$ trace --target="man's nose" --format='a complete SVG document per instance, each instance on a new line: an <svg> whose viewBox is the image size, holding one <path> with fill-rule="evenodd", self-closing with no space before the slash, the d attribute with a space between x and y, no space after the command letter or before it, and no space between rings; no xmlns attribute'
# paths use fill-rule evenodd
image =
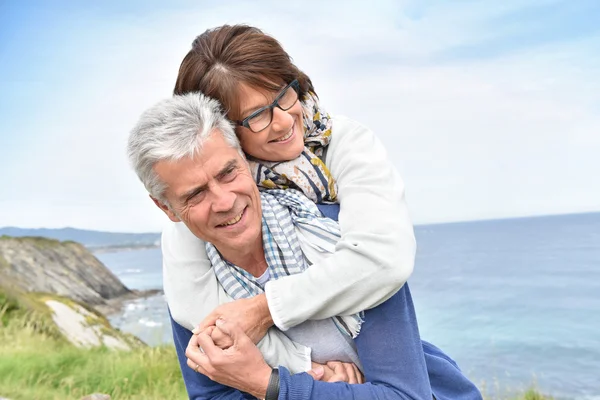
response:
<svg viewBox="0 0 600 400"><path fill-rule="evenodd" d="M293 116L286 111L284 111L277 107L273 107L273 116L271 124L273 129L278 132L285 132L291 129L294 122Z"/></svg>
<svg viewBox="0 0 600 400"><path fill-rule="evenodd" d="M234 205L236 197L235 193L217 184L211 188L212 204L212 210L215 212L227 212L231 210Z"/></svg>

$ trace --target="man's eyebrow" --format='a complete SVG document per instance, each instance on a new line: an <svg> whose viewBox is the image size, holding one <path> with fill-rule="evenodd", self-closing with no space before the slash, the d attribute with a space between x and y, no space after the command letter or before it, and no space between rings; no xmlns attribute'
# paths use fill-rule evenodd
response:
<svg viewBox="0 0 600 400"><path fill-rule="evenodd" d="M224 177L229 173L232 171L230 170L237 168L238 164L238 162L236 159L232 159L222 168L216 176L216 180L220 180Z"/></svg>
<svg viewBox="0 0 600 400"><path fill-rule="evenodd" d="M184 193L179 197L179 201L184 204L185 204L194 196L208 189L208 184L203 184L205 185L197 186L189 190ZM231 159L217 174L215 179L220 180L229 173L230 173L232 169L237 168L239 162L235 159Z"/></svg>

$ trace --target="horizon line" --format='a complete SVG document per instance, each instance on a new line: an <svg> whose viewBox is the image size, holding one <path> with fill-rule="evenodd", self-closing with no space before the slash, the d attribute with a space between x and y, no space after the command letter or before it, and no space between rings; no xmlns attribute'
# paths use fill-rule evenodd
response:
<svg viewBox="0 0 600 400"><path fill-rule="evenodd" d="M541 218L593 214L600 214L600 210L595 210L593 211L570 212L564 213L528 215L503 217L497 218L489 218L445 221L421 223L414 223L413 226L418 227L445 225L453 224L476 223L499 221L504 221ZM134 231L112 231L98 230L86 228L79 228L71 226L60 227L58 228L39 227L31 228L33 227L3 226L0 230L4 229L43 230L58 230L73 229L77 230L111 234L161 234L161 231L142 231L138 232Z"/></svg>

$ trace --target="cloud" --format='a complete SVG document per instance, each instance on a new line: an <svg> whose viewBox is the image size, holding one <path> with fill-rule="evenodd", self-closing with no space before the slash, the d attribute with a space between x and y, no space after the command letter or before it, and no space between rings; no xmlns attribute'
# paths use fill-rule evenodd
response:
<svg viewBox="0 0 600 400"><path fill-rule="evenodd" d="M203 3L178 3L171 9L162 5L131 11L63 10L43 26L46 40L33 42L37 25L25 27L33 32L22 39L19 57L0 81L10 94L0 101L0 152L1 160L0 225L59 227L67 225L96 229L131 231L158 230L165 219L149 200L125 159L127 133L143 110L171 93L179 64L195 36L205 29L225 23L246 22L260 27L280 40L298 65L310 75L325 106L332 112L351 116L376 131L407 182L408 197L415 222L426 222L593 210L600 204L600 188L591 185L600 166L596 156L600 151L599 33L583 26L559 37L551 36L553 16L543 10L568 10L567 2L538 1L533 8L513 0L492 5L488 2L379 2L377 7L361 2L299 4L272 2L241 2L208 6ZM519 43L520 38L535 34L535 40ZM537 22L535 9L545 17Z"/></svg>

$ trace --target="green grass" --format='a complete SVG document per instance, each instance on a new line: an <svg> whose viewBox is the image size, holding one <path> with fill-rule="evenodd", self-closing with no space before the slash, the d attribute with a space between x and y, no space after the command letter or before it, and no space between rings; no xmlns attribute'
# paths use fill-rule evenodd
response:
<svg viewBox="0 0 600 400"><path fill-rule="evenodd" d="M519 397L519 399L517 400L553 400L553 398L551 397L545 396L533 389L529 389L523 396Z"/></svg>
<svg viewBox="0 0 600 400"><path fill-rule="evenodd" d="M102 348L85 349L75 347L65 340L52 322L47 309L40 301L49 296L42 294L26 294L0 287L0 397L6 397L12 400L49 400L78 399L92 393L103 393L111 395L113 399L183 399L187 398L176 356L174 346L152 347L138 344L132 351L119 351Z"/></svg>
<svg viewBox="0 0 600 400"><path fill-rule="evenodd" d="M529 389L525 390L521 389L516 389L501 385L499 381L495 379L493 385L491 386L486 382L480 382L478 386L482 392L484 400L554 400L554 398L541 393L536 389L535 378Z"/></svg>
<svg viewBox="0 0 600 400"><path fill-rule="evenodd" d="M11 237L13 236L1 235L0 240L6 240L10 241L23 243L27 243L31 244L40 249L44 249L57 247L57 246L61 245L61 241L54 239L45 237L35 236Z"/></svg>
<svg viewBox="0 0 600 400"><path fill-rule="evenodd" d="M105 348L81 349L38 332L30 325L12 322L0 330L0 395L15 400L24 400L37 399L41 400L78 399L88 394L97 392L111 395L113 399L185 399L186 395L174 348L170 346L158 347L140 347L128 352L110 350Z"/></svg>

